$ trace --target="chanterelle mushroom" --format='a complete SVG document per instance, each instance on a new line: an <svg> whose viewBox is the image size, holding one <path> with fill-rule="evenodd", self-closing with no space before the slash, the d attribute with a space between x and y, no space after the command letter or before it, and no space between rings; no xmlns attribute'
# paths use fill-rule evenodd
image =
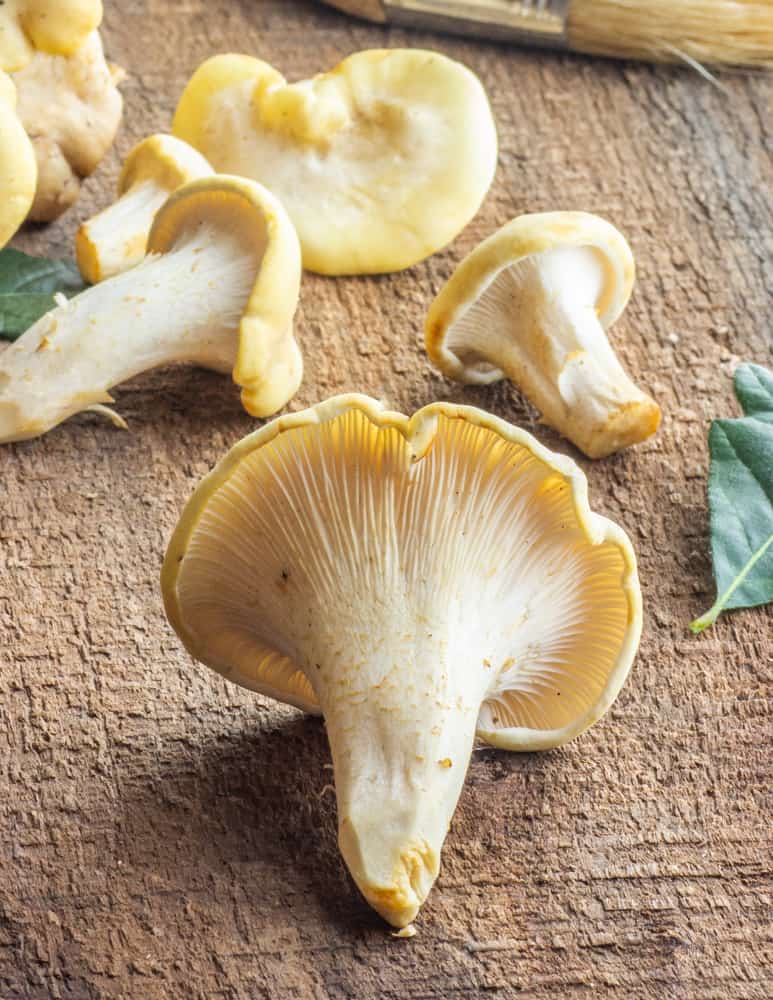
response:
<svg viewBox="0 0 773 1000"><path fill-rule="evenodd" d="M340 847L355 881L370 904L396 927L412 922L438 873L441 848L460 792L475 736L511 751L556 747L589 727L610 707L628 673L641 633L641 600L633 551L624 531L588 507L586 478L571 459L546 450L531 435L475 408L436 403L410 417L386 411L369 398L351 394L276 420L237 444L193 494L171 539L161 575L167 616L192 655L239 684L325 717L332 753L338 802Z"/></svg>
<svg viewBox="0 0 773 1000"><path fill-rule="evenodd" d="M185 142L170 135L156 134L143 140L132 149L126 158L118 181L116 202L80 226L76 236L76 257L80 271L88 282L96 283L136 265L144 256L147 240L155 214L173 191L192 180L213 174L213 170L204 157Z"/></svg>
<svg viewBox="0 0 773 1000"><path fill-rule="evenodd" d="M14 234L28 214L34 196L37 175L35 158L31 143L15 112L16 96L14 85L8 76L0 69L0 248L4 245Z"/></svg>
<svg viewBox="0 0 773 1000"><path fill-rule="evenodd" d="M33 143L38 165L37 191L29 216L36 221L50 221L67 209L77 198L81 179L92 172L112 144L121 117L122 101L116 85L123 73L106 63L97 29L102 19L102 0L5 0L0 6L0 69L12 74L18 93L18 115Z"/></svg>
<svg viewBox="0 0 773 1000"><path fill-rule="evenodd" d="M203 62L187 85L175 114L173 132L203 152L216 169L257 179L279 196L297 228L306 268L326 274L390 272L405 268L435 252L451 240L475 214L493 178L497 153L496 130L487 98L480 81L467 68L433 51L396 49L359 52L349 57L331 72L291 85L270 65L247 56L220 55Z"/></svg>
<svg viewBox="0 0 773 1000"><path fill-rule="evenodd" d="M545 422L562 433L591 458L602 457L652 436L660 423L660 410L656 403L630 380L614 354L605 332L625 308L634 283L634 262L629 246L617 229L597 216L581 212L558 212L519 216L487 239L463 260L430 307L426 324L426 348L432 360L446 375L464 382L486 384L509 376L541 412Z"/></svg>
<svg viewBox="0 0 773 1000"><path fill-rule="evenodd" d="M0 355L0 443L39 436L77 412L112 401L108 389L147 369L172 362L187 361L232 374L242 389L242 402L251 415L264 416L274 413L295 393L302 375L302 360L291 330L300 284L300 250L292 224L276 198L256 183L242 178L214 176L189 183L172 195L157 214L148 241L148 254L138 266L96 285L49 312Z"/></svg>

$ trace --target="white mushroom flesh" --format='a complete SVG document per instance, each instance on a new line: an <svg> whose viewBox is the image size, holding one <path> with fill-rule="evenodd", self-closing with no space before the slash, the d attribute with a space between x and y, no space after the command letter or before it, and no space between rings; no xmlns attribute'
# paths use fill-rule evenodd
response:
<svg viewBox="0 0 773 1000"><path fill-rule="evenodd" d="M527 386L531 401L556 425L561 418L589 427L604 426L610 414L649 398L629 379L613 352L595 306L607 280L605 255L591 247L562 247L529 256L500 270L480 295L453 321L446 334L445 347L473 370L466 377L470 380L489 381L503 373L520 385Z"/></svg>
<svg viewBox="0 0 773 1000"><path fill-rule="evenodd" d="M630 572L617 544L591 544L578 520L569 482L526 448L478 425L440 415L427 453L419 457L401 432L376 426L354 409L337 419L282 432L272 443L245 455L200 511L177 576L177 596L195 645L207 646L207 662L242 684L267 692L291 677L295 703L317 704L324 715L334 763L341 851L364 896L390 921L400 927L412 921L438 873L440 852L464 779L476 730L514 727L553 732L569 724L599 700L625 640L630 609L623 582Z"/></svg>
<svg viewBox="0 0 773 1000"><path fill-rule="evenodd" d="M96 403L111 402L108 389L148 369L171 362L188 361L225 372L232 371L237 354L239 325L254 284L262 250L257 240L244 241L204 222L183 232L167 253L147 256L138 266L93 287L47 313L0 356L0 443L36 436L74 414Z"/></svg>
<svg viewBox="0 0 773 1000"><path fill-rule="evenodd" d="M149 179L133 186L112 205L92 218L81 229L79 236L90 248L90 255L98 263L99 281L139 264L145 253L147 238L153 219L170 194L169 190L154 180Z"/></svg>

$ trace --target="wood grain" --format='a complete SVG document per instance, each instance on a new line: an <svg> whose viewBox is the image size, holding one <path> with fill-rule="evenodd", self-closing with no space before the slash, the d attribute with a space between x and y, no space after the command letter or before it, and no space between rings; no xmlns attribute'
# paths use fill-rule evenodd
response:
<svg viewBox="0 0 773 1000"><path fill-rule="evenodd" d="M439 48L475 69L491 94L502 141L497 180L481 213L449 249L401 276L355 279L305 278L298 327L307 373L293 409L347 390L366 391L407 412L440 397L482 405L579 459L589 477L593 506L626 526L637 548L646 607L645 636L630 680L609 716L563 750L535 756L477 750L444 854L444 867L412 941L396 941L360 899L337 853L327 745L322 724L235 688L189 659L163 618L157 576L166 541L191 488L233 442L253 427L227 379L195 370L169 369L138 378L116 394L131 431L123 434L92 415L74 419L42 439L0 450L0 998L18 1000L309 998L325 1000L593 997L762 1000L771 994L771 617L764 609L727 615L712 631L693 639L686 624L713 601L705 503L706 435L710 416L736 414L730 375L739 358L770 364L773 323L773 80L728 75L722 92L692 72L544 54L357 24L315 4L285 0L123 0L106 4L105 49L127 69L125 121L116 150L86 186L80 204L55 226L24 232L16 246L69 255L77 222L110 200L121 157L143 135L168 128L177 96L198 62L215 51L246 51L271 61L292 78L308 76L358 48L414 44ZM472 390L448 382L431 369L421 346L421 322L428 303L461 255L520 211L559 208L597 210L627 233L639 265L638 288L612 339L633 375L665 408L663 429L652 443L594 464L536 423L535 415L511 385Z"/></svg>

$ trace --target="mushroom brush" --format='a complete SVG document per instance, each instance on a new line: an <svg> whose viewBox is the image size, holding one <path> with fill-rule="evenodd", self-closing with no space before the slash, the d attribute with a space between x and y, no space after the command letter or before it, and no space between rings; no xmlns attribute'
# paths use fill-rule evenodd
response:
<svg viewBox="0 0 773 1000"><path fill-rule="evenodd" d="M23 440L43 434L75 413L112 403L108 389L148 369L173 362L190 362L234 375L246 411L258 417L273 414L293 396L300 382L303 364L291 328L300 287L300 250L295 232L280 203L257 183L240 178L214 176L189 183L173 194L158 212L149 235L147 253L139 265L90 288L51 310L0 355L0 442Z"/></svg>
<svg viewBox="0 0 773 1000"><path fill-rule="evenodd" d="M326 274L395 272L422 260L452 240L477 211L493 179L497 155L496 129L486 94L478 78L464 66L436 52L396 49L356 52L332 70L305 81L289 84L276 69L254 58L236 55L218 55L202 63L186 86L175 113L173 132L202 152L216 170L255 178L280 198L297 229L306 269Z"/></svg>
<svg viewBox="0 0 773 1000"><path fill-rule="evenodd" d="M330 5L371 21L504 40L619 58L768 69L773 68L773 7L768 0L363 0L323 0Z"/></svg>
<svg viewBox="0 0 773 1000"><path fill-rule="evenodd" d="M531 435L473 407L435 403L408 418L360 395L332 398L308 410L278 418L236 445L192 495L169 543L160 580L168 619L192 655L236 683L325 718L335 774L340 851L366 900L390 923L400 928L412 922L438 874L441 850L461 790L475 738L508 750L537 750L560 746L597 721L611 706L627 675L641 635L642 609L634 552L622 529L589 509L585 476L572 460L543 448Z"/></svg>
<svg viewBox="0 0 773 1000"><path fill-rule="evenodd" d="M591 458L603 457L652 436L660 424L659 406L632 382L617 359L605 332L624 310L634 283L634 260L629 246L617 229L600 217L580 211L524 215L510 222L474 249L459 265L431 305L426 322L426 345L430 358L444 374L463 382L485 385L508 376L541 412L543 421L558 430Z"/></svg>
<svg viewBox="0 0 773 1000"><path fill-rule="evenodd" d="M76 234L76 257L79 269L85 280L94 284L134 266L144 257L148 237L155 215L171 193L188 182L215 173L202 155L181 140L169 135L155 134L143 140L132 149L124 162L117 184L117 199L113 204L81 225Z"/></svg>

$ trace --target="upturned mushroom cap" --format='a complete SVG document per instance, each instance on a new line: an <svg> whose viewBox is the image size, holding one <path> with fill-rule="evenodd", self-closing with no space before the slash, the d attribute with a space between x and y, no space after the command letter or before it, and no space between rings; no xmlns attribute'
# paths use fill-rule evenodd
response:
<svg viewBox="0 0 773 1000"><path fill-rule="evenodd" d="M639 639L642 616L635 557L624 531L588 508L586 479L572 460L547 450L528 434L475 408L436 403L409 417L387 411L369 398L351 394L275 420L236 445L191 497L169 544L161 574L166 615L191 655L243 686L325 717L335 771L341 851L358 886L372 906L396 927L412 921L438 873L440 852L462 785L475 735L506 750L534 750L557 746L578 735L606 712L627 676Z"/></svg>
<svg viewBox="0 0 773 1000"><path fill-rule="evenodd" d="M76 234L75 244L77 264L84 278L93 284L136 265L145 253L148 236L155 214L170 194L188 182L214 173L212 167L200 153L185 142L170 135L158 133L145 138L130 151L125 160L118 180L116 202L81 225Z"/></svg>
<svg viewBox="0 0 773 1000"><path fill-rule="evenodd" d="M496 130L487 98L480 81L465 67L433 51L399 50L364 51L348 57L331 72L291 85L269 64L245 56L223 55L208 60L199 67L185 89L175 115L173 132L203 152L216 169L252 177L264 183L281 199L299 232L305 268L328 274L389 272L408 267L446 245L476 213L495 173L497 150Z"/></svg>
<svg viewBox="0 0 773 1000"><path fill-rule="evenodd" d="M300 250L292 224L276 198L258 184L242 178L214 176L186 184L171 196L156 216L144 260L134 268L90 288L47 313L0 355L0 442L22 440L42 434L75 413L112 401L108 389L148 369L173 362L189 362L231 373L242 389L242 401L249 413L262 417L275 412L295 393L302 375L302 360L291 330L300 284Z"/></svg>
<svg viewBox="0 0 773 1000"><path fill-rule="evenodd" d="M426 348L431 359L446 376L468 383L487 384L509 376L541 411L545 422L560 431L591 457L600 457L653 435L660 422L658 404L635 386L619 364L606 336L606 330L620 316L630 298L635 276L634 258L625 239L614 226L595 215L582 212L555 212L522 216L511 221L478 246L458 266L431 306L426 321Z"/></svg>
<svg viewBox="0 0 773 1000"><path fill-rule="evenodd" d="M34 197L37 177L36 161L31 143L15 112L16 95L14 86L10 78L0 69L0 247L4 246L26 218Z"/></svg>
<svg viewBox="0 0 773 1000"><path fill-rule="evenodd" d="M10 73L21 69L31 60L36 51L57 55L71 56L85 41L88 35L98 27L102 19L102 0L5 0L0 7L0 68Z"/></svg>

